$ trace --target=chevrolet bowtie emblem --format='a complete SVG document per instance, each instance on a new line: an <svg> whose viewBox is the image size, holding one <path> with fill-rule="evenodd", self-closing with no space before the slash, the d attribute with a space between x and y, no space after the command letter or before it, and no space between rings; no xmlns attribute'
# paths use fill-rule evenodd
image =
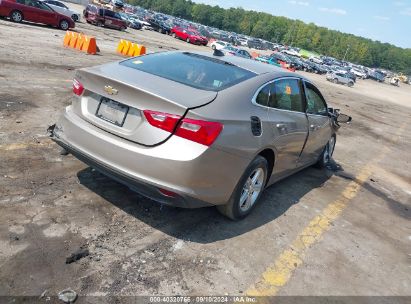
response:
<svg viewBox="0 0 411 304"><path fill-rule="evenodd" d="M105 86L104 89L109 95L116 95L118 94L118 90L113 88L114 87L109 86Z"/></svg>

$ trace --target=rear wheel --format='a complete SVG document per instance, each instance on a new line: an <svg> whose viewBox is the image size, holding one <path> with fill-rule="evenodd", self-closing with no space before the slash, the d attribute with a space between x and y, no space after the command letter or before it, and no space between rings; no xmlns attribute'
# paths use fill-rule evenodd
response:
<svg viewBox="0 0 411 304"><path fill-rule="evenodd" d="M60 29L63 30L68 30L69 28L69 22L66 20L61 20L59 26Z"/></svg>
<svg viewBox="0 0 411 304"><path fill-rule="evenodd" d="M351 87L355 84L353 82L349 82L347 85L349 87Z"/></svg>
<svg viewBox="0 0 411 304"><path fill-rule="evenodd" d="M78 16L75 14L74 13L71 17L74 22L78 22L79 20Z"/></svg>
<svg viewBox="0 0 411 304"><path fill-rule="evenodd" d="M120 31L125 31L126 29L126 27L122 26L120 29Z"/></svg>
<svg viewBox="0 0 411 304"><path fill-rule="evenodd" d="M265 186L267 178L268 166L267 160L261 156L257 156L250 164L245 171L227 204L217 206L218 211L233 220L238 220L243 218L250 214L260 198Z"/></svg>
<svg viewBox="0 0 411 304"><path fill-rule="evenodd" d="M100 21L99 21L95 24L99 27L103 27L103 23Z"/></svg>
<svg viewBox="0 0 411 304"><path fill-rule="evenodd" d="M186 40L187 43L190 43L190 39L188 37Z"/></svg>
<svg viewBox="0 0 411 304"><path fill-rule="evenodd" d="M22 21L23 20L23 16L21 12L16 10L10 13L10 18L13 22L17 22L18 23Z"/></svg>
<svg viewBox="0 0 411 304"><path fill-rule="evenodd" d="M338 79L336 77L334 80L333 78L333 83L338 84Z"/></svg>

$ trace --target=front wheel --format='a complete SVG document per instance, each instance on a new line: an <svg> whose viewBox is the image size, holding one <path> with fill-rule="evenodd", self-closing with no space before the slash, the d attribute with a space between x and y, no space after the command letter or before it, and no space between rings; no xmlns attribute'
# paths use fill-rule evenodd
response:
<svg viewBox="0 0 411 304"><path fill-rule="evenodd" d="M60 20L59 28L62 30L68 30L69 28L69 24L67 20L62 20L61 22Z"/></svg>
<svg viewBox="0 0 411 304"><path fill-rule="evenodd" d="M14 11L12 11L10 15L10 19L14 22L20 23L23 19L23 16L21 12L16 10Z"/></svg>
<svg viewBox="0 0 411 304"><path fill-rule="evenodd" d="M78 16L75 14L74 13L71 17L74 22L78 22L79 20Z"/></svg>
<svg viewBox="0 0 411 304"><path fill-rule="evenodd" d="M349 87L351 87L355 84L353 82L349 82L347 85Z"/></svg>
<svg viewBox="0 0 411 304"><path fill-rule="evenodd" d="M338 84L338 79L336 77L334 80L333 78L333 83Z"/></svg>
<svg viewBox="0 0 411 304"><path fill-rule="evenodd" d="M190 43L190 39L188 37L186 40L187 43Z"/></svg>
<svg viewBox="0 0 411 304"><path fill-rule="evenodd" d="M176 38L176 35L173 31L172 36L174 38Z"/></svg>
<svg viewBox="0 0 411 304"><path fill-rule="evenodd" d="M249 165L238 183L230 199L227 204L217 206L218 211L232 220L238 220L243 218L250 214L260 198L265 186L267 180L268 164L266 159L261 156L257 156Z"/></svg>

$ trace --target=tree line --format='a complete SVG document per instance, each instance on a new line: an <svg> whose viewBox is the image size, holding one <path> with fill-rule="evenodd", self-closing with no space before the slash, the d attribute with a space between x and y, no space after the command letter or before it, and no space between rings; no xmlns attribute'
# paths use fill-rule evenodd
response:
<svg viewBox="0 0 411 304"><path fill-rule="evenodd" d="M216 6L195 3L184 0L129 0L130 4L193 21L201 24L214 27L230 32L235 32L269 41L302 48L339 59L343 58L347 51L346 60L352 62L370 67L383 68L399 72L411 74L411 49L404 49L388 43L384 43L315 25L314 23L305 23L299 20L293 20L285 17L275 16L262 12L250 11L239 8L232 8L226 9Z"/></svg>

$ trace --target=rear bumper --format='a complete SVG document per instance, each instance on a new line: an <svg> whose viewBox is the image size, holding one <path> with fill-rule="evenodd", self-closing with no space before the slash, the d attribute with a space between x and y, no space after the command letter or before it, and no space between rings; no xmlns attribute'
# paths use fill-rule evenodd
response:
<svg viewBox="0 0 411 304"><path fill-rule="evenodd" d="M144 147L120 138L98 128L82 119L72 111L71 107L67 107L65 113L58 122L51 135L53 140L83 162L141 194L162 203L179 207L192 208L224 204L228 201L240 177L249 163L248 159L242 158L223 151L207 147L173 136L163 144L152 148ZM160 188L178 194L173 197L166 196L160 192Z"/></svg>

